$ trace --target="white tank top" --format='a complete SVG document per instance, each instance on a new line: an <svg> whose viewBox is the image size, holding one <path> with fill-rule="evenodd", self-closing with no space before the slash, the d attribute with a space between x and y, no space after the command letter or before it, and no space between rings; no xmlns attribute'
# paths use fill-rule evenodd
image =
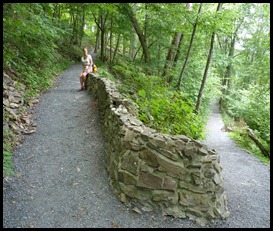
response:
<svg viewBox="0 0 273 231"><path fill-rule="evenodd" d="M86 59L84 59L84 55L81 59L81 60L84 66L87 67L90 65L91 55L88 55Z"/></svg>

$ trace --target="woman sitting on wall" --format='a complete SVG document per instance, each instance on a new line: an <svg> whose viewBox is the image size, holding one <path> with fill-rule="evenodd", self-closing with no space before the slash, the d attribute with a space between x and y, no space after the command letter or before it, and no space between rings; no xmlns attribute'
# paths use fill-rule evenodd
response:
<svg viewBox="0 0 273 231"><path fill-rule="evenodd" d="M88 54L88 52L87 48L84 48L83 51L84 51L84 55L81 59L82 65L82 71L80 75L80 82L81 88L78 90L85 90L85 83L87 74L92 72L92 68L93 62L92 56Z"/></svg>

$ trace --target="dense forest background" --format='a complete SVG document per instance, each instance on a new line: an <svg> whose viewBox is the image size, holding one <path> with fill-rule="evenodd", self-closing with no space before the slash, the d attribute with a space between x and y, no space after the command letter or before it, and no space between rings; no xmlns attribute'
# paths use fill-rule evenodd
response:
<svg viewBox="0 0 273 231"><path fill-rule="evenodd" d="M79 63L83 46L96 53L99 76L110 78L117 83L122 94L133 101L137 109L136 116L149 126L162 132L174 135L183 134L195 139L203 140L205 136L205 127L212 103L218 102L228 131L239 144L265 161L269 161L270 142L270 3L121 3L3 3L3 71L16 81L16 88L23 89L23 104L28 104L32 98L40 94L46 89L52 86L56 77L73 63ZM16 137L11 126L5 126L4 131L4 173L12 173L12 150L16 143ZM17 116L11 117L5 109L2 117L11 125Z"/></svg>

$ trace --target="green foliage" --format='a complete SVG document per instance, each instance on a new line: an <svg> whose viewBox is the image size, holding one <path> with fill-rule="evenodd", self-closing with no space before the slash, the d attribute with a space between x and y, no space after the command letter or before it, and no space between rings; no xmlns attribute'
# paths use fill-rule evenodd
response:
<svg viewBox="0 0 273 231"><path fill-rule="evenodd" d="M13 172L14 165L12 162L12 150L14 145L17 141L15 134L5 128L3 130L3 176L14 175L15 175L14 170Z"/></svg>
<svg viewBox="0 0 273 231"><path fill-rule="evenodd" d="M231 112L233 116L239 118L243 118L246 123L248 124L251 129L259 131L259 137L266 141L266 142L270 143L270 105L269 96L266 94L260 94L255 90L255 86L249 90L243 90L231 91L229 95L224 98L228 102L227 106L227 110Z"/></svg>
<svg viewBox="0 0 273 231"><path fill-rule="evenodd" d="M230 138L240 147L244 149L246 151L252 154L262 161L266 163L270 163L270 159L264 156L259 148L247 134L247 130L248 126L246 124L239 121L237 122L231 117L224 112L222 114L222 118L226 127L229 127L233 129L233 131L229 133ZM265 141L260 138L260 142L262 143L266 150L270 151L270 143L265 142ZM259 138L259 134L255 130L254 133Z"/></svg>
<svg viewBox="0 0 273 231"><path fill-rule="evenodd" d="M261 151L253 141L248 137L246 133L242 133L240 130L233 132L229 133L229 136L235 141L238 146L242 148L246 151L252 154L262 161L263 162L268 164L270 163L270 159L264 156ZM267 149L269 148L268 146Z"/></svg>
<svg viewBox="0 0 273 231"><path fill-rule="evenodd" d="M120 80L123 86L118 88L125 96L130 98L139 106L138 118L147 125L161 132L173 135L183 134L195 139L204 139L204 124L200 115L194 115L194 106L185 94L177 92L168 88L166 82L161 77L144 75L142 67L130 64L126 64L121 66L117 65L113 66L115 77Z"/></svg>
<svg viewBox="0 0 273 231"><path fill-rule="evenodd" d="M4 57L4 69L13 69L16 73L16 80L26 85L26 91L24 96L26 101L51 86L53 77L54 77L69 64L65 53L60 55L62 44L65 43L68 30L62 23L57 22L55 18L52 18L46 14L41 14L43 9L47 5L35 4L30 4L25 3L21 4L9 4L4 7L3 32L4 46L3 45Z"/></svg>
<svg viewBox="0 0 273 231"><path fill-rule="evenodd" d="M5 3L3 7L3 66L4 70L10 70L16 74L9 77L17 81L19 85L23 85L27 86L23 95L25 105L30 99L51 86L55 77L70 64L69 58L62 45L68 42L67 36L70 31L66 24L64 24L56 19L51 17L52 4L38 3L33 4L25 3ZM12 154L14 148L18 141L17 135L6 129L3 132L3 171L4 175L14 175L13 171ZM8 116L4 114L4 120Z"/></svg>
<svg viewBox="0 0 273 231"><path fill-rule="evenodd" d="M181 94L178 94L177 92L162 88L155 88L150 92L151 98L146 97L146 92L142 89L138 91L139 98L137 102L140 107L139 114L139 119L149 126L156 129L161 132L173 135L183 134L190 137L194 139L203 139L204 135L203 131L204 127L201 121L200 116L194 114L194 108L191 104L190 101Z"/></svg>
<svg viewBox="0 0 273 231"><path fill-rule="evenodd" d="M35 9L36 8L38 14L33 13L29 8L29 4L22 3L24 4L12 4L13 12L6 12L4 9L4 21L3 25L4 33L4 54L5 66L8 66L20 68L21 64L41 67L45 63L55 58L56 52L57 44L64 39L66 35L66 31L59 27L54 20L49 17L40 15L40 9L38 8L39 4L30 5ZM18 45L20 44L24 44L24 46Z"/></svg>

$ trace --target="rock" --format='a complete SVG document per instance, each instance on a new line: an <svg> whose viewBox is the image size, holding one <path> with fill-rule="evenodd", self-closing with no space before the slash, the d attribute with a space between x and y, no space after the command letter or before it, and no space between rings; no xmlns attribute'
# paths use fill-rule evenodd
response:
<svg viewBox="0 0 273 231"><path fill-rule="evenodd" d="M10 107L13 108L18 108L20 106L18 104L14 103L10 103Z"/></svg>
<svg viewBox="0 0 273 231"><path fill-rule="evenodd" d="M21 98L22 97L21 93L20 95L18 91L14 91L16 92L12 92L11 95L11 96Z"/></svg>
<svg viewBox="0 0 273 231"><path fill-rule="evenodd" d="M6 100L3 100L3 105L8 106L6 107L10 107L10 104L8 99L4 99Z"/></svg>
<svg viewBox="0 0 273 231"><path fill-rule="evenodd" d="M8 98L10 102L14 102L15 100L14 96L13 96L9 94L9 97Z"/></svg>
<svg viewBox="0 0 273 231"><path fill-rule="evenodd" d="M12 109L8 107L6 108L5 108L9 113L10 114L16 117L17 117L18 111L17 109Z"/></svg>
<svg viewBox="0 0 273 231"><path fill-rule="evenodd" d="M35 129L32 130L28 131L30 130L26 130L21 133L28 135L33 133L37 130Z"/></svg>
<svg viewBox="0 0 273 231"><path fill-rule="evenodd" d="M32 100L32 103L35 104L39 102L39 99L36 99Z"/></svg>
<svg viewBox="0 0 273 231"><path fill-rule="evenodd" d="M11 127L15 134L20 134L21 133L21 129L16 125L17 124L11 123L10 127Z"/></svg>
<svg viewBox="0 0 273 231"><path fill-rule="evenodd" d="M30 119L27 117L23 117L21 120L28 124L30 124Z"/></svg>

